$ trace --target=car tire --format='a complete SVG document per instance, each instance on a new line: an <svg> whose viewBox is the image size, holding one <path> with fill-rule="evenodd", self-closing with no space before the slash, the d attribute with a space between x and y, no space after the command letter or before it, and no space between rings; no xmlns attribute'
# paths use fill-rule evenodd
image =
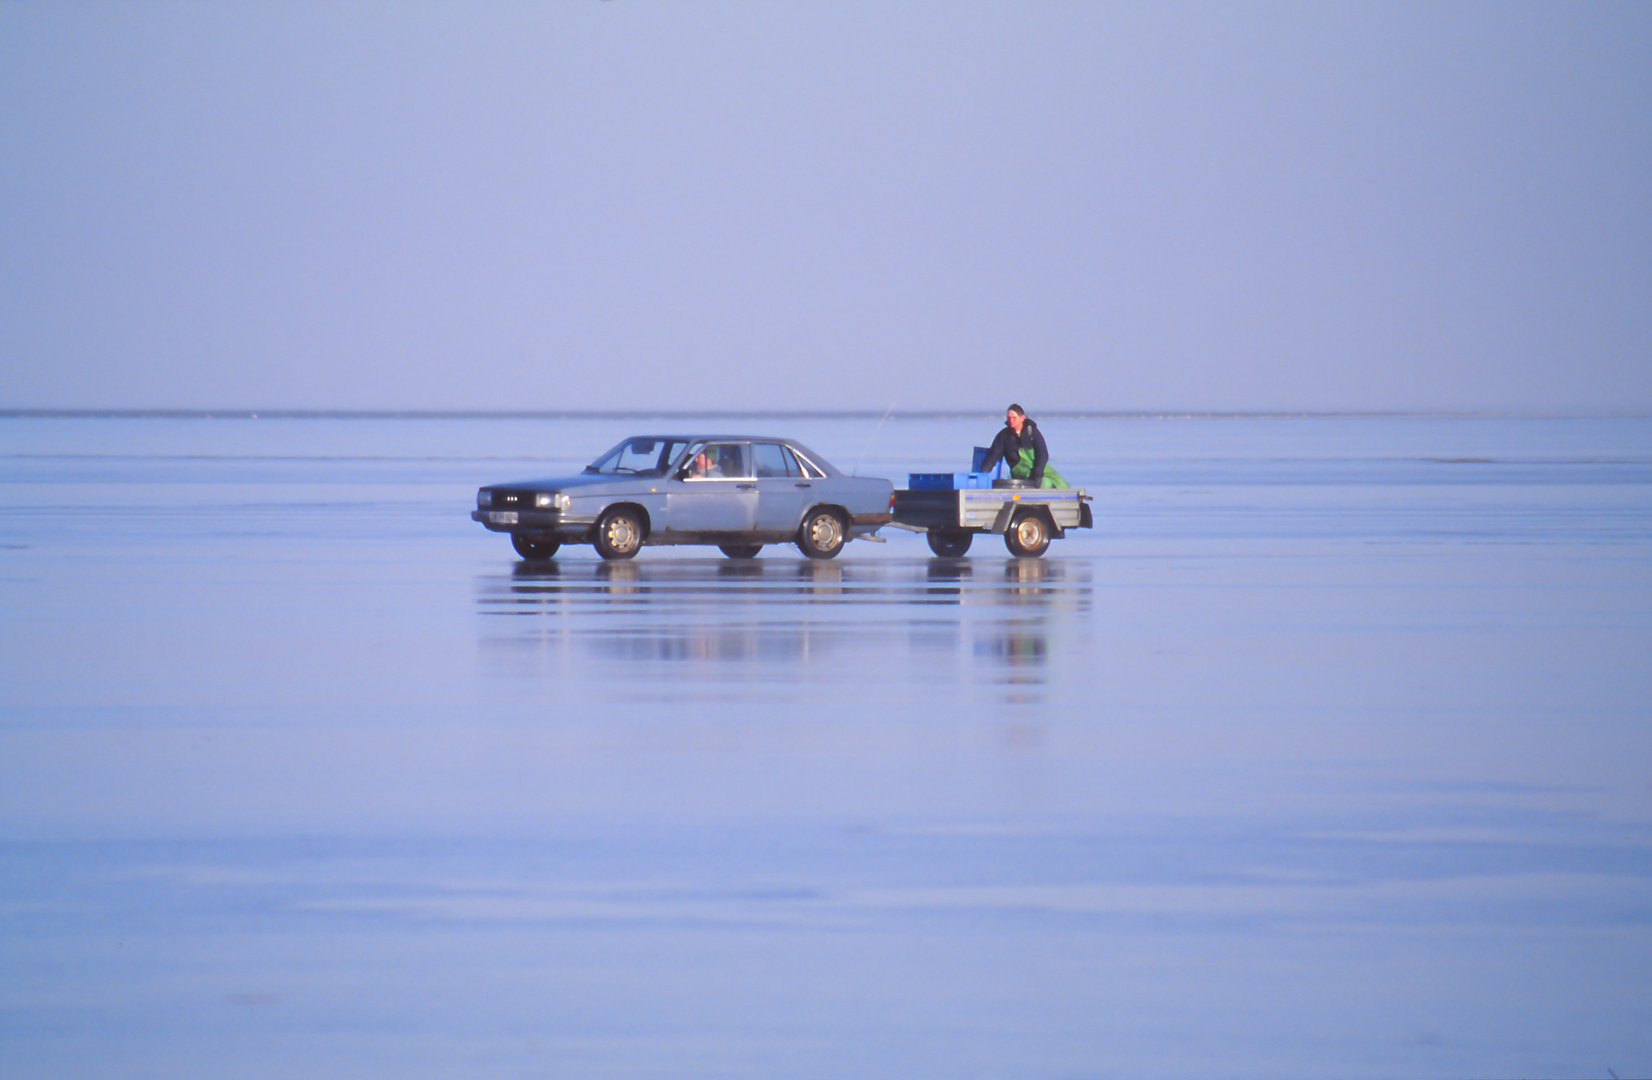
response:
<svg viewBox="0 0 1652 1080"><path fill-rule="evenodd" d="M846 527L840 515L834 511L822 508L810 511L805 517L798 531L797 543L803 554L812 559L832 559L842 550L847 538Z"/></svg>
<svg viewBox="0 0 1652 1080"><path fill-rule="evenodd" d="M1011 554L1020 557L1039 557L1047 550L1051 539L1049 525L1038 513L1023 513L1014 520L1005 534L1006 545Z"/></svg>
<svg viewBox="0 0 1652 1080"><path fill-rule="evenodd" d="M633 558L641 548L644 536L643 527L635 511L622 508L609 511L597 522L593 543L602 558L610 560L624 560Z"/></svg>
<svg viewBox="0 0 1652 1080"><path fill-rule="evenodd" d="M745 545L729 544L719 545L721 551L729 558L748 560L753 558L762 550L763 544L749 544Z"/></svg>
<svg viewBox="0 0 1652 1080"><path fill-rule="evenodd" d="M534 537L520 533L511 533L512 546L522 558L529 561L539 561L551 559L561 547L561 541L553 537Z"/></svg>
<svg viewBox="0 0 1652 1080"><path fill-rule="evenodd" d="M925 535L929 545L935 555L941 557L961 557L969 550L973 537L973 533L956 530L931 530Z"/></svg>

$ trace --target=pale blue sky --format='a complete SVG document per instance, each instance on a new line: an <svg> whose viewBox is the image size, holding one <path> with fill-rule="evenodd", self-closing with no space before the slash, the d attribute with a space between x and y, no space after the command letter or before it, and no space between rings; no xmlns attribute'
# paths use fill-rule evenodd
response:
<svg viewBox="0 0 1652 1080"><path fill-rule="evenodd" d="M0 407L988 409L1017 398L1033 409L1652 409L1652 4L689 3L329 3L4 3L0 12Z"/></svg>

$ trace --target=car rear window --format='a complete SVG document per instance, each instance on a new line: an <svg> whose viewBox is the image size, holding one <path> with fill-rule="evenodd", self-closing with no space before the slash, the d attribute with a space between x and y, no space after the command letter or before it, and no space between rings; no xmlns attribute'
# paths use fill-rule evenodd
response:
<svg viewBox="0 0 1652 1080"><path fill-rule="evenodd" d="M755 443L753 447L755 459L756 476L760 478L789 477L797 477L802 475L799 466L788 448L776 443Z"/></svg>

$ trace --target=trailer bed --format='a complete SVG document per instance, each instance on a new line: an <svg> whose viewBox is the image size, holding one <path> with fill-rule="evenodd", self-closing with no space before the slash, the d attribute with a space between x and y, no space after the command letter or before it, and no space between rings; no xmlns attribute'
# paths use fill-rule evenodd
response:
<svg viewBox="0 0 1652 1080"><path fill-rule="evenodd" d="M970 538L979 533L1004 535L1012 554L1033 556L1042 555L1050 540L1063 538L1067 529L1093 527L1088 495L1081 489L994 488L990 489L898 489L894 492L893 523L900 527L929 534L930 544L937 554L957 555L968 549Z"/></svg>

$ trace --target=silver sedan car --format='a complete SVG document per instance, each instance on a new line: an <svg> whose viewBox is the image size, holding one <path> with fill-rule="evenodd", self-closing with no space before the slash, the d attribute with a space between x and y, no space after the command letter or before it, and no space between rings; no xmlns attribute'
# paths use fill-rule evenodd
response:
<svg viewBox="0 0 1652 1080"><path fill-rule="evenodd" d="M794 543L810 558L831 559L849 542L890 522L894 486L886 479L846 476L813 451L793 440L770 437L706 435L628 437L575 476L481 487L472 517L492 531L509 533L516 551L527 560L549 559L565 544L592 544L605 559L632 559L643 545L713 544L731 558L753 558L766 543Z"/></svg>

